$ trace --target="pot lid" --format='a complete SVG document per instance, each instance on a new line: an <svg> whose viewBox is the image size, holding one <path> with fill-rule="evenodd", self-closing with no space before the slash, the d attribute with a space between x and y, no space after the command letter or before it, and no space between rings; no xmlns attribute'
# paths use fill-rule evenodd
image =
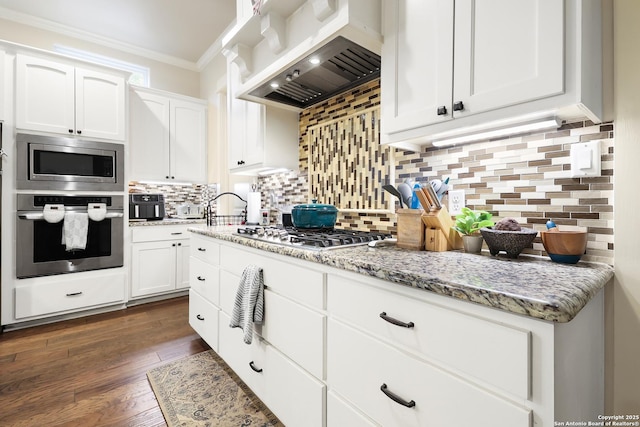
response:
<svg viewBox="0 0 640 427"><path fill-rule="evenodd" d="M316 199L313 199L311 204L305 204L297 205L292 208L295 210L306 210L319 211L334 212L338 212L338 209L334 205L328 204L319 204Z"/></svg>

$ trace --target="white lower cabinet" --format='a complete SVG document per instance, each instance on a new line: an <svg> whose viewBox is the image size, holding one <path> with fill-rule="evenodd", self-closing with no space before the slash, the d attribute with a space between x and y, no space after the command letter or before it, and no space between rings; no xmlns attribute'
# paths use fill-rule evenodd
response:
<svg viewBox="0 0 640 427"><path fill-rule="evenodd" d="M601 292L570 322L561 324L533 319L339 269L195 234L192 238L192 279L190 321L198 333L213 347L217 341L219 354L239 376L287 426L354 427L384 426L389 427L552 427L556 420L594 420L604 412L603 377L604 356L603 319L603 297ZM251 345L244 344L242 329L228 327L243 269L250 264L263 268L265 288L264 324L255 326Z"/></svg>
<svg viewBox="0 0 640 427"><path fill-rule="evenodd" d="M353 406L347 403L332 390L327 392L327 426L338 426L361 427L369 427L380 426L362 414L355 410Z"/></svg>
<svg viewBox="0 0 640 427"><path fill-rule="evenodd" d="M328 385L344 395L359 408L380 424L386 426L460 426L531 427L531 411L507 401L435 366L420 360L338 322L330 320L327 345Z"/></svg>
<svg viewBox="0 0 640 427"><path fill-rule="evenodd" d="M212 349L218 350L218 335L219 313L219 309L196 291L189 289L189 323L194 330L203 338Z"/></svg>
<svg viewBox="0 0 640 427"><path fill-rule="evenodd" d="M23 319L34 317L43 317L49 315L56 315L109 305L125 301L125 290L126 276L122 269L102 270L94 272L59 275L32 279L21 279L15 289L15 319Z"/></svg>
<svg viewBox="0 0 640 427"><path fill-rule="evenodd" d="M131 294L133 298L178 291L189 288L190 278L189 274L190 240L186 225L160 225L156 226L148 226L132 227L132 240Z"/></svg>

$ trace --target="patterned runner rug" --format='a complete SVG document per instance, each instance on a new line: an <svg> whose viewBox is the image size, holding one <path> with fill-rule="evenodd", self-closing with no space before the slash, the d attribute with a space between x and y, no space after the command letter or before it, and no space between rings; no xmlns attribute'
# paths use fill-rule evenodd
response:
<svg viewBox="0 0 640 427"><path fill-rule="evenodd" d="M146 374L169 427L208 427L219 426L284 427L276 417L253 393L232 370L212 349L153 369Z"/></svg>

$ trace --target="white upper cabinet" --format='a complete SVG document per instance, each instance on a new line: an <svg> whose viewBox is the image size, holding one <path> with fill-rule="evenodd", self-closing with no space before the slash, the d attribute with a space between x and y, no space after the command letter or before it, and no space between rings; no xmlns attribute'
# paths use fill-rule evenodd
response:
<svg viewBox="0 0 640 427"><path fill-rule="evenodd" d="M130 178L134 180L152 180L201 183L206 182L206 130L207 110L206 101L179 96L141 88L135 88L130 91Z"/></svg>
<svg viewBox="0 0 640 427"><path fill-rule="evenodd" d="M298 170L299 123L299 114L295 112L239 99L234 96L234 90L239 82L237 70L234 64L228 63L228 135L229 169L231 173L242 175L255 175L278 169Z"/></svg>
<svg viewBox="0 0 640 427"><path fill-rule="evenodd" d="M599 0L455 0L399 0L384 2L383 20L385 41L382 50L383 64L381 72L382 107L382 142L409 149L416 149L437 139L445 133L482 126L488 128L503 126L505 121L521 122L532 115L567 117L586 117L599 122L602 115L602 91L601 6Z"/></svg>
<svg viewBox="0 0 640 427"><path fill-rule="evenodd" d="M561 94L564 88L564 68L562 40L564 36L564 3L557 0L485 0L481 1L456 1L455 15L453 99L450 105L454 117L461 117L554 95ZM461 110L455 107L462 103Z"/></svg>
<svg viewBox="0 0 640 427"><path fill-rule="evenodd" d="M126 120L125 81L124 77L47 59L19 54L16 57L16 125L18 129L33 130L61 134L124 141L126 134Z"/></svg>

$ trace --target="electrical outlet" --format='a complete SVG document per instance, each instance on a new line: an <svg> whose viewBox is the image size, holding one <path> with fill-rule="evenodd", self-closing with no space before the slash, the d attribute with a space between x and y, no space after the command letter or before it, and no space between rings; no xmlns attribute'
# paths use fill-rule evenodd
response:
<svg viewBox="0 0 640 427"><path fill-rule="evenodd" d="M465 194L464 190L448 190L449 211L450 215L457 215L461 213L461 209L465 206Z"/></svg>

